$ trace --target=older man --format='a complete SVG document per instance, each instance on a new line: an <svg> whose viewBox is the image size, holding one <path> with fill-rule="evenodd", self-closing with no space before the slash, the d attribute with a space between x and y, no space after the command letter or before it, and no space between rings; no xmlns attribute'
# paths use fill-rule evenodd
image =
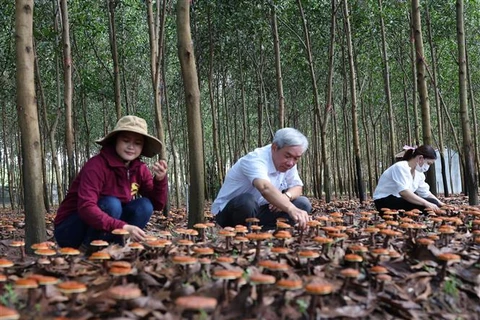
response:
<svg viewBox="0 0 480 320"><path fill-rule="evenodd" d="M250 217L257 217L264 229L274 229L278 218L286 218L290 224L298 223L300 227L305 227L310 218L309 214L312 209L310 202L303 194L303 183L298 174L297 163L308 147L308 140L302 133L293 128L284 128L277 131L271 144L257 149L238 160L229 171L216 199L212 205L212 212L218 224L223 227L241 224L246 224L246 219Z"/></svg>

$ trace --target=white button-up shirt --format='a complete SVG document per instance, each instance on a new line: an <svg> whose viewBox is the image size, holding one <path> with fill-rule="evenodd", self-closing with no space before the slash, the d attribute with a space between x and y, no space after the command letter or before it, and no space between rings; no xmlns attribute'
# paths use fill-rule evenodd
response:
<svg viewBox="0 0 480 320"><path fill-rule="evenodd" d="M238 160L228 172L224 182L215 200L212 205L212 214L216 215L221 211L232 198L244 193L248 193L254 195L258 204L263 205L269 203L254 186L252 182L256 179L264 179L270 181L278 190L282 190L297 186L303 186L303 183L298 174L296 165L284 173L276 170L272 157L271 143L269 145L256 149Z"/></svg>
<svg viewBox="0 0 480 320"><path fill-rule="evenodd" d="M400 192L404 190L410 190L424 199L430 195L429 185L425 181L425 177L424 173L415 170L413 176L411 173L411 169L407 161L403 160L396 163L389 167L381 176L379 180L373 196L373 200L381 199L392 195L396 197L401 198Z"/></svg>

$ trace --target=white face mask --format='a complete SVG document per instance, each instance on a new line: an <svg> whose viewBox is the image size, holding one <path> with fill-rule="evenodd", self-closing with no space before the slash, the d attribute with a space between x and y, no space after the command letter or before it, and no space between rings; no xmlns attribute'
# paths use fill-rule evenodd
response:
<svg viewBox="0 0 480 320"><path fill-rule="evenodd" d="M425 163L421 166L417 163L416 168L415 167L416 171L418 171L424 173L428 171L430 166L429 164Z"/></svg>

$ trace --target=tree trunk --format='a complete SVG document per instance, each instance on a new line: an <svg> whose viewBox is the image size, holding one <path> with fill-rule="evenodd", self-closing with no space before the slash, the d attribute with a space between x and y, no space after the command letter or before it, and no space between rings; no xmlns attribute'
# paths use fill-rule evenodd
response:
<svg viewBox="0 0 480 320"><path fill-rule="evenodd" d="M348 5L348 0L343 0L346 32L346 37L350 70L350 80L352 125L352 133L354 153L356 173L357 192L360 202L364 202L366 199L363 183L363 178L360 157L360 153L357 110L356 83L356 75L354 63L353 50L351 35L350 21Z"/></svg>
<svg viewBox="0 0 480 320"><path fill-rule="evenodd" d="M478 143L478 128L476 110L473 87L471 78L470 71L469 57L467 48L467 44L465 41L466 62L467 76L468 90L470 105L472 111L473 125L473 139L474 149L475 161L477 173L477 179L478 177L478 173L480 170L479 148Z"/></svg>
<svg viewBox="0 0 480 320"><path fill-rule="evenodd" d="M283 78L282 74L280 49L278 29L276 12L274 3L272 3L271 8L272 31L274 44L275 59L276 81L277 90L278 106L278 127L282 129L285 125L285 101L283 87Z"/></svg>
<svg viewBox="0 0 480 320"><path fill-rule="evenodd" d="M433 77L435 97L435 103L437 114L438 141L438 146L440 157L441 167L441 171L443 186L444 196L447 197L449 196L449 191L446 170L445 154L443 138L443 122L441 106L439 93L439 89L437 73L438 71L436 55L436 49L433 42L433 38L429 10L427 4L426 9L426 21L428 34L428 38L432 60Z"/></svg>
<svg viewBox="0 0 480 320"><path fill-rule="evenodd" d="M463 0L456 0L457 24L458 59L459 71L459 84L460 106L460 116L462 125L465 171L464 173L466 182L466 187L470 205L478 205L477 174L474 163L474 155L468 111L466 79L467 74L465 44L464 15L464 5Z"/></svg>
<svg viewBox="0 0 480 320"><path fill-rule="evenodd" d="M420 143L420 135L418 114L417 91L418 93L417 71L415 53L415 32L413 22L413 12L411 12L411 23L410 30L411 28L410 49L411 62L412 82L412 106L414 117L414 134L415 140L413 144L419 147Z"/></svg>
<svg viewBox="0 0 480 320"><path fill-rule="evenodd" d="M211 109L212 119L212 125L213 151L215 156L216 162L216 166L217 186L219 186L223 183L224 177L224 167L222 162L218 130L218 121L217 110L216 105L214 100L213 77L214 51L213 34L210 11L210 6L207 6L207 16L209 32L209 57L208 68L209 66L208 81L209 97Z"/></svg>
<svg viewBox="0 0 480 320"><path fill-rule="evenodd" d="M384 83L385 95L388 108L389 137L390 142L389 145L389 155L392 165L395 161L396 147L395 143L396 133L395 135L394 115L391 96L390 79L390 74L388 57L384 21L383 17L384 13L383 14L382 0L378 0L380 15L381 32L382 40L382 47L383 69Z"/></svg>
<svg viewBox="0 0 480 320"><path fill-rule="evenodd" d="M189 144L190 172L189 204L188 221L188 225L190 228L195 224L203 221L204 217L205 183L204 162L202 131L201 113L200 104L200 94L196 67L190 28L190 0L179 0L177 3L177 23L178 53L184 86L187 112L188 140Z"/></svg>
<svg viewBox="0 0 480 320"><path fill-rule="evenodd" d="M160 79L161 61L163 57L163 50L166 8L166 0L163 1L162 10L160 11L160 6L157 0L157 11L154 19L152 0L147 0L147 17L149 34L150 52L150 62L151 78L154 95L155 125L157 132L157 137L163 142L165 141L165 137L163 124L162 113L161 96ZM164 144L159 155L160 159L166 159L166 149Z"/></svg>
<svg viewBox="0 0 480 320"><path fill-rule="evenodd" d="M321 109L319 101L318 88L314 64L309 31L301 0L297 0L298 5L302 21L302 25L304 33L306 56L309 67L310 77L312 88L312 92L314 103L314 108L316 116L315 120L320 126L322 129ZM321 170L316 169L314 173L315 177L314 181L317 181L315 188L318 189L315 193L321 196L322 192L322 181ZM319 168L318 167L320 163L315 162L315 168ZM325 159L325 154L322 154L322 159ZM325 143L321 139L320 144Z"/></svg>
<svg viewBox="0 0 480 320"><path fill-rule="evenodd" d="M120 87L121 89L120 81L119 62L117 44L116 30L115 15L115 10L119 0L107 0L107 5L109 25L110 46L112 57L113 62L114 86L114 92L115 104L117 120L121 119L122 113L121 102L121 98ZM67 1L63 0L61 1Z"/></svg>
<svg viewBox="0 0 480 320"><path fill-rule="evenodd" d="M65 142L67 151L68 171L68 180L67 184L69 185L71 181L75 178L76 172L74 153L74 134L73 130L72 107L73 88L72 79L72 63L70 39L69 17L68 13L67 0L60 0L60 6L62 18L62 31L63 53L64 86L65 125Z"/></svg>
<svg viewBox="0 0 480 320"><path fill-rule="evenodd" d="M21 136L23 167L23 177L25 213L25 229L26 247L30 248L31 244L44 241L46 237L45 212L43 201L42 157L37 109L35 93L34 70L33 29L33 18L34 0L16 0L15 19L16 67L17 110Z"/></svg>
<svg viewBox="0 0 480 320"><path fill-rule="evenodd" d="M333 111L333 86L334 66L335 44L336 20L336 14L337 10L336 3L337 0L331 0L332 12L331 10L330 33L330 37L328 57L328 71L326 89L326 103L322 121L321 122L321 133L320 140L322 156L323 174L323 183L325 195L325 200L328 204L332 199L332 187L330 173L330 163L329 163L331 155L327 148L327 127L330 119L330 115Z"/></svg>
<svg viewBox="0 0 480 320"><path fill-rule="evenodd" d="M419 92L422 118L422 126L423 144L432 145L432 134L430 116L430 109L426 76L425 58L423 44L421 21L419 0L412 0L412 18L415 43L417 79L417 83ZM431 192L436 195L436 183L435 166L433 163L426 175L426 180L430 187Z"/></svg>

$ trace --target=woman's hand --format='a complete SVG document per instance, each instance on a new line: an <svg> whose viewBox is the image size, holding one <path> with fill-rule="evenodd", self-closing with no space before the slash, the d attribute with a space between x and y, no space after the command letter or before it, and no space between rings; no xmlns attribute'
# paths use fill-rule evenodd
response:
<svg viewBox="0 0 480 320"><path fill-rule="evenodd" d="M164 160L158 160L153 166L152 170L154 174L154 178L158 181L160 181L164 179L167 173L168 166L166 161Z"/></svg>
<svg viewBox="0 0 480 320"><path fill-rule="evenodd" d="M140 228L134 225L131 225L127 224L123 226L123 229L129 232L131 238L135 241L142 241L145 239L146 235L145 231L144 231Z"/></svg>

